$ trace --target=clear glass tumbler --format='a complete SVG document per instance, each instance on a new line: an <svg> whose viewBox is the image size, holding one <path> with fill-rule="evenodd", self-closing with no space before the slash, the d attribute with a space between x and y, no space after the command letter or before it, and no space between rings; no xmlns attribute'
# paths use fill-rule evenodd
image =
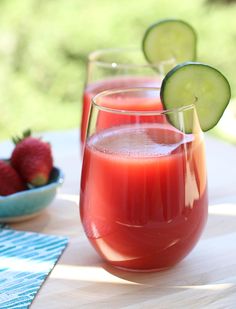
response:
<svg viewBox="0 0 236 309"><path fill-rule="evenodd" d="M84 152L81 181L80 210L81 220L87 237L100 256L113 266L133 271L150 271L159 270L171 267L183 259L193 248L199 240L207 219L208 206L207 179L204 140L194 105L171 110L155 110L150 109L154 101L160 102L159 88L134 88L130 89L110 90L98 94L93 98L89 120ZM140 101L146 101L145 107L140 108ZM175 127L171 124L170 119L175 120ZM187 121L188 133L185 129ZM189 134L190 122L192 129Z"/></svg>
<svg viewBox="0 0 236 309"><path fill-rule="evenodd" d="M173 67L175 63L173 59L169 61L163 62L155 66L148 64L141 50L137 48L121 48L119 49L106 49L95 51L88 55L87 73L83 97L83 105L81 123L81 141L82 149L85 140L86 132L91 101L92 97L98 93L105 90L122 88L127 87L159 87L163 77L163 73L167 67Z"/></svg>

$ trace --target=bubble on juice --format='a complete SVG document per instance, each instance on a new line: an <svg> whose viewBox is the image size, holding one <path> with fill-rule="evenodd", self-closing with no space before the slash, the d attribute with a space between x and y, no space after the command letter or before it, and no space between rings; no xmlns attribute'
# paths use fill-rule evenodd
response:
<svg viewBox="0 0 236 309"><path fill-rule="evenodd" d="M88 141L88 146L93 148L93 149L103 153L122 156L143 157L164 156L169 155L181 148L180 146L190 142L194 139L192 135L186 135L174 128L168 124L138 124L137 126L133 125L121 126L116 128L105 130L100 133L90 137Z"/></svg>

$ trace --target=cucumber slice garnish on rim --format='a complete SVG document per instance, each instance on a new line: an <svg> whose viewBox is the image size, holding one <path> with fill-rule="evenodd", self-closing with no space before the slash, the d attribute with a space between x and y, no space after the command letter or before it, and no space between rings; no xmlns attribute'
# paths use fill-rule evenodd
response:
<svg viewBox="0 0 236 309"><path fill-rule="evenodd" d="M186 62L178 65L170 71L168 73L163 80L160 95L163 104L166 110L187 106L193 104L195 105L201 127L203 131L208 131L216 125L222 116L230 100L231 95L231 91L229 83L223 74L216 69L206 64L195 62ZM188 112L184 112L184 129L186 133L192 133L192 118ZM179 123L179 119L170 113L168 116L169 121L177 128L181 129Z"/></svg>
<svg viewBox="0 0 236 309"><path fill-rule="evenodd" d="M155 65L159 66L161 63L166 62L173 60L174 64L175 65L182 62L189 61L195 61L196 55L197 36L193 28L189 24L184 21L176 19L164 19L150 26L146 31L143 38L142 44L142 48L147 61Z"/></svg>

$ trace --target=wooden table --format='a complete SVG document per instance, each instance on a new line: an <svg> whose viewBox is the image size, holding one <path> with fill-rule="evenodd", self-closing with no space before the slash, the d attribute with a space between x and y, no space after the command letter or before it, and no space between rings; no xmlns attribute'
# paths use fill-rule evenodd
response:
<svg viewBox="0 0 236 309"><path fill-rule="evenodd" d="M208 136L206 137L210 200L208 224L200 241L191 254L175 267L167 271L146 274L130 273L115 269L103 263L91 246L84 235L79 218L78 196L79 190L79 178L81 166L80 152L78 144L78 132L74 131L49 133L44 136L51 142L54 150L55 164L63 169L66 176L65 182L53 203L40 215L32 220L10 225L15 229L28 230L44 233L69 236L69 244L60 260L40 290L31 307L32 309L109 308L188 308L192 309L197 308L236 308L236 179L236 147L214 139ZM10 142L0 143L1 156L8 156L11 148Z"/></svg>

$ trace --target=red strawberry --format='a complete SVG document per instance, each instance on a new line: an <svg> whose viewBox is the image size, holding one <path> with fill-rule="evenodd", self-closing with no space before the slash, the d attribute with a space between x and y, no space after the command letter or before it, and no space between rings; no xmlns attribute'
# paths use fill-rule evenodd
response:
<svg viewBox="0 0 236 309"><path fill-rule="evenodd" d="M29 131L25 131L22 139L14 139L16 146L12 153L11 160L12 165L18 172L24 180L26 182L34 186L40 186L44 185L48 182L49 178L53 165L53 161L50 144L47 143L38 138L32 137L30 136L31 132Z"/></svg>
<svg viewBox="0 0 236 309"><path fill-rule="evenodd" d="M5 196L11 194L21 191L25 190L26 188L21 178L18 174L16 170L8 163L2 160L0 160L0 194L1 196Z"/></svg>

